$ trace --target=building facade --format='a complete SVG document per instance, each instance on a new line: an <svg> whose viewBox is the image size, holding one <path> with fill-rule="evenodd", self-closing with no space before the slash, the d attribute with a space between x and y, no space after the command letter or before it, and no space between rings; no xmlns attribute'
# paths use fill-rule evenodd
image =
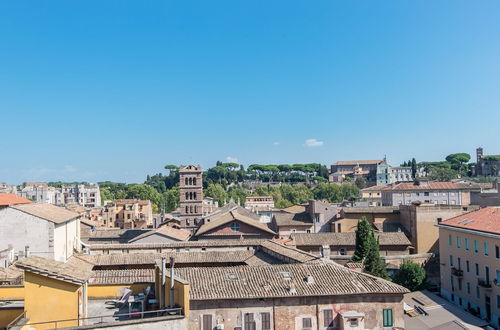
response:
<svg viewBox="0 0 500 330"><path fill-rule="evenodd" d="M13 249L14 253L20 257L28 255L34 255L56 260L61 261L65 261L72 256L74 251L80 251L80 237L79 214L67 210L50 204L34 203L21 204L14 205L0 210L0 250L9 249Z"/></svg>
<svg viewBox="0 0 500 330"><path fill-rule="evenodd" d="M18 194L23 197L38 203L47 203L59 206L72 205L80 205L84 207L90 208L101 207L101 199L99 186L96 184L86 184L64 185L59 188L48 186L48 184L44 182L24 182Z"/></svg>
<svg viewBox="0 0 500 330"><path fill-rule="evenodd" d="M483 148L480 147L476 149L476 162L474 174L477 176L500 176L500 155L483 155Z"/></svg>
<svg viewBox="0 0 500 330"><path fill-rule="evenodd" d="M359 178L363 178L369 183L375 184L377 181L377 169L379 165L385 164L387 165L385 160L361 160L357 161L338 161L331 165L329 180L332 182L343 183L347 178L354 179Z"/></svg>
<svg viewBox="0 0 500 330"><path fill-rule="evenodd" d="M101 210L98 222L101 223L105 227L113 227L123 229L144 229L153 227L153 218L151 201L147 200L129 199L122 199L108 204Z"/></svg>
<svg viewBox="0 0 500 330"><path fill-rule="evenodd" d="M414 183L401 183L393 186L389 186L382 189L382 206L388 206L409 205L415 202L435 204L438 205L470 205L470 190L463 186L462 185L450 182L430 182L425 180L421 180Z"/></svg>
<svg viewBox="0 0 500 330"><path fill-rule="evenodd" d="M180 211L180 217L181 227L193 231L201 224L203 215L203 199L202 169L201 166L188 165L180 167L179 171Z"/></svg>
<svg viewBox="0 0 500 330"><path fill-rule="evenodd" d="M488 207L477 211L461 215L440 223L439 228L441 279L441 295L454 304L478 316L489 321L492 326L499 328L500 324L500 208L494 207Z"/></svg>

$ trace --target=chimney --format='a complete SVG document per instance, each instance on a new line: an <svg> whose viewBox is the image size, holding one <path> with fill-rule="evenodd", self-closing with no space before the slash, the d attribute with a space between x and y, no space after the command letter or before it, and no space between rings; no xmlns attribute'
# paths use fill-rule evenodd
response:
<svg viewBox="0 0 500 330"><path fill-rule="evenodd" d="M310 284L314 283L314 279L312 275L310 274L308 274L305 279L306 283Z"/></svg>
<svg viewBox="0 0 500 330"><path fill-rule="evenodd" d="M296 294L296 289L294 284L292 283L291 282L288 288L288 291L292 294Z"/></svg>
<svg viewBox="0 0 500 330"><path fill-rule="evenodd" d="M30 249L28 245L25 246L25 252L24 250L25 254L25 257L29 257Z"/></svg>

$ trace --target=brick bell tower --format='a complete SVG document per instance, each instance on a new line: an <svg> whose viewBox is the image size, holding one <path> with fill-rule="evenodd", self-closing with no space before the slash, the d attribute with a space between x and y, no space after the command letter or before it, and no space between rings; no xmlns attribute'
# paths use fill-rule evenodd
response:
<svg viewBox="0 0 500 330"><path fill-rule="evenodd" d="M202 224L203 209L203 195L202 172L202 166L188 165L180 167L179 172L180 210L180 220L182 228L193 230Z"/></svg>

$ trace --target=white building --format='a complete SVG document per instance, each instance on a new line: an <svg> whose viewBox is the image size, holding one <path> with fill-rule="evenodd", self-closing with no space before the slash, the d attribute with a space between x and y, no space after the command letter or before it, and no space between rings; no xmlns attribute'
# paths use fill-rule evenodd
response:
<svg viewBox="0 0 500 330"><path fill-rule="evenodd" d="M80 237L79 214L50 204L34 203L14 205L0 210L0 250L13 250L13 255L20 256L24 256L28 250L30 255L35 255L60 261L65 261L76 251L80 251Z"/></svg>
<svg viewBox="0 0 500 330"><path fill-rule="evenodd" d="M100 188L97 184L64 185L60 188L52 187L48 186L47 183L39 182L25 182L18 194L23 197L39 203L47 203L60 206L77 204L86 207L92 208L101 206Z"/></svg>

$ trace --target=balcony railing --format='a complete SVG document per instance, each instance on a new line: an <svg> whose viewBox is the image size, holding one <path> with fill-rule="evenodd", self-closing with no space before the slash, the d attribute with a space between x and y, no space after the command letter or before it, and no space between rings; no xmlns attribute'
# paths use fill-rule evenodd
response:
<svg viewBox="0 0 500 330"><path fill-rule="evenodd" d="M482 279L478 279L478 286L479 286L485 289L492 289L492 283L489 281L484 280Z"/></svg>
<svg viewBox="0 0 500 330"><path fill-rule="evenodd" d="M463 277L463 270L455 268L454 266L451 270L452 275L456 277L460 277L459 278Z"/></svg>

